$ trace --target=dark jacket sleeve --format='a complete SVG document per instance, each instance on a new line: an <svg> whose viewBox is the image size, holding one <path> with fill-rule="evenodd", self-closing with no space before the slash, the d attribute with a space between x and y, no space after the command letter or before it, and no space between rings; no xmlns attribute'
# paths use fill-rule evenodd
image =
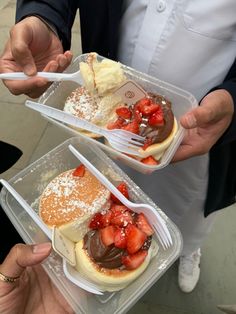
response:
<svg viewBox="0 0 236 314"><path fill-rule="evenodd" d="M122 9L123 0L73 0L50 0L46 1L42 0L38 1L24 0L18 0L17 2L16 23L28 15L38 15L47 21L57 29L57 32L62 42L64 50L70 49L71 37L71 30L78 7L80 11L81 36L83 53L94 51L101 55L115 60L117 55L118 33L119 25Z"/></svg>
<svg viewBox="0 0 236 314"><path fill-rule="evenodd" d="M231 95L233 99L234 105L234 113L232 121L230 126L216 144L215 146L224 145L233 141L236 141L236 59L235 59L233 64L222 84L221 84L214 89L224 89L228 91Z"/></svg>
<svg viewBox="0 0 236 314"><path fill-rule="evenodd" d="M24 18L29 15L36 15L40 16L50 23L50 24L55 26L58 34L63 43L64 50L70 49L71 39L71 30L79 3L79 1L69 0L46 0L48 1L41 0L37 1L23 0L18 0L16 8L16 22L18 22Z"/></svg>
<svg viewBox="0 0 236 314"><path fill-rule="evenodd" d="M223 83L216 87L215 89L226 89L231 95L234 102L234 115L231 124L224 134L212 148L209 154L209 170L208 191L204 211L204 215L206 216L215 211L226 207L235 203L236 187L236 168L235 164L236 156L236 62L235 60Z"/></svg>

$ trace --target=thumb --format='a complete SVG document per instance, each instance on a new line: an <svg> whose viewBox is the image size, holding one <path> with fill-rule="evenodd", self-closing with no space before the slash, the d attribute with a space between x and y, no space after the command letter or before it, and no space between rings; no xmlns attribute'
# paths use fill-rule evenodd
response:
<svg viewBox="0 0 236 314"><path fill-rule="evenodd" d="M180 122L183 127L187 129L191 129L197 127L197 126L202 127L208 124L214 123L218 118L218 116L217 111L213 110L213 107L210 102L206 103L202 102L200 107L195 108L181 117Z"/></svg>
<svg viewBox="0 0 236 314"><path fill-rule="evenodd" d="M36 265L40 263L47 257L48 257L51 251L51 242L46 242L48 243L43 243L35 245L18 244L13 247L3 262L0 266L0 272L4 275L11 277L19 277L27 266L32 266Z"/></svg>

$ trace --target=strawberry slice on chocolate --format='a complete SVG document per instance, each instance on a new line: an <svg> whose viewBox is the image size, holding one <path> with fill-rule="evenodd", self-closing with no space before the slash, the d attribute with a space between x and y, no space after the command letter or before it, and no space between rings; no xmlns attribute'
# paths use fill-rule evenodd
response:
<svg viewBox="0 0 236 314"><path fill-rule="evenodd" d="M144 250L142 250L138 252L137 253L125 256L122 256L121 261L122 259L122 264L125 265L126 269L128 269L130 270L138 268L144 261L148 253Z"/></svg>

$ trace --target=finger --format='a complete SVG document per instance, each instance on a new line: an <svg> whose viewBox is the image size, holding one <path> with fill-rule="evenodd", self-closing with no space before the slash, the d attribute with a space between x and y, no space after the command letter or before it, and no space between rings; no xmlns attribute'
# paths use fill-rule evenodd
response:
<svg viewBox="0 0 236 314"><path fill-rule="evenodd" d="M185 145L179 147L171 161L172 163L184 160L193 156L193 151L192 153L191 147L188 147Z"/></svg>
<svg viewBox="0 0 236 314"><path fill-rule="evenodd" d="M68 51L63 54L58 55L56 59L57 63L58 61L59 67L58 71L61 72L65 70L70 64L72 60L73 55L72 54L70 51Z"/></svg>
<svg viewBox="0 0 236 314"><path fill-rule="evenodd" d="M11 48L12 55L13 57L16 61L22 68L24 73L31 76L36 74L37 70L31 51L29 47L30 43L32 39L32 33L30 30L28 25L24 23L18 23L12 28L10 32Z"/></svg>
<svg viewBox="0 0 236 314"><path fill-rule="evenodd" d="M47 242L42 244L32 245L18 244L13 247L3 262L0 266L0 271L3 275L11 277L20 277L26 267L35 265L40 263L50 254L51 250L51 243Z"/></svg>
<svg viewBox="0 0 236 314"><path fill-rule="evenodd" d="M34 77L24 81L8 80L3 80L4 85L6 86L13 95L19 95L24 94L28 95L31 93L35 93L33 92L38 91L43 87L46 89L48 82L47 80L43 78Z"/></svg>
<svg viewBox="0 0 236 314"><path fill-rule="evenodd" d="M45 72L57 72L59 67L59 66L58 62L57 62L53 60L54 61L51 61L47 64L43 70Z"/></svg>

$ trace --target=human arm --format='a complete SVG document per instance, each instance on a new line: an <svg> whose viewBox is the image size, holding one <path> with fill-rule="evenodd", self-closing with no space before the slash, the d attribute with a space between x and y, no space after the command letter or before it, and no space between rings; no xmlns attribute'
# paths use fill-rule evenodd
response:
<svg viewBox="0 0 236 314"><path fill-rule="evenodd" d="M64 51L70 49L71 41L71 30L75 17L78 6L79 1L73 0L60 0L56 1L52 0L43 1L45 0L36 1L22 0L18 0L16 8L16 23L28 16L37 15L41 17L46 20L49 24L53 25L56 29L63 46Z"/></svg>
<svg viewBox="0 0 236 314"><path fill-rule="evenodd" d="M51 249L51 243L42 243L44 244L32 245L17 244L13 247L3 262L0 266L0 313L9 314L31 313L38 314L55 313L59 314L74 313L67 302L53 284L40 264L44 260L49 256ZM6 282L2 281L7 277L19 278L12 282Z"/></svg>
<svg viewBox="0 0 236 314"><path fill-rule="evenodd" d="M10 37L6 44L0 60L0 72L12 72L23 71L26 75L34 76L38 71L57 72L62 72L70 63L72 59L72 54L69 50L65 52L60 39L42 19L43 17L48 23L47 15L52 11L63 10L64 7L60 8L59 7L55 8L50 7L51 1L18 1L17 6L17 23L10 29ZM46 79L33 77L29 80L23 82L21 81L9 81L5 80L4 83L6 86L13 94L18 95L23 93L33 98L39 97L49 85ZM39 9L39 5L41 5L42 13ZM38 9L38 16L36 16L36 9ZM54 4L62 3L62 1L59 1ZM32 6L32 12L29 11ZM42 11L46 16L44 17Z"/></svg>
<svg viewBox="0 0 236 314"><path fill-rule="evenodd" d="M173 159L173 162L182 160L209 152L212 147L223 145L236 140L236 116L235 112L236 100L236 62L235 60L223 83L211 90L202 100L199 107L195 108L181 118L180 122L186 130L184 139L176 153Z"/></svg>

